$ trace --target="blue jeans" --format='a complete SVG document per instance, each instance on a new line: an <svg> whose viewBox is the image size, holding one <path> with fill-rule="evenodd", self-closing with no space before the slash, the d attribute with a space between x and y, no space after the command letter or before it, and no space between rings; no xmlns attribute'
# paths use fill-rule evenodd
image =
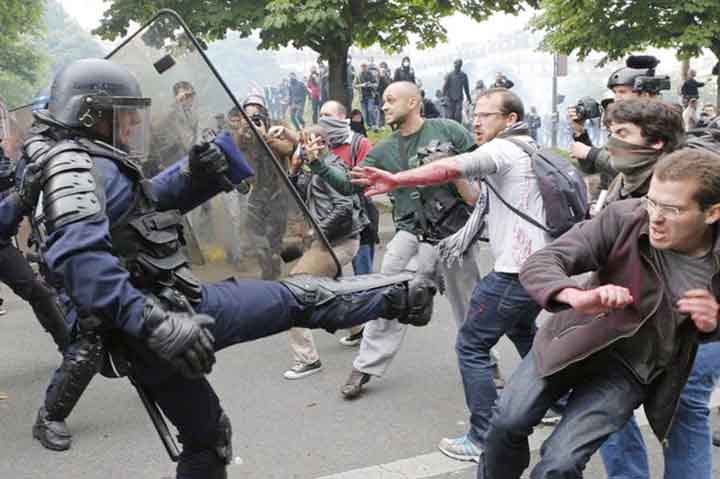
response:
<svg viewBox="0 0 720 479"><path fill-rule="evenodd" d="M528 438L545 413L563 396L571 390L562 419L542 446L540 452L541 459L530 474L530 479L580 479L587 462L608 436L622 428L645 397L645 389L618 360L607 353L601 352L548 377L539 377L531 351L521 362L499 400L494 412L478 470L478 479L518 479L531 462Z"/></svg>
<svg viewBox="0 0 720 479"><path fill-rule="evenodd" d="M361 244L355 256L352 261L353 270L355 275L365 274L369 274L373 272L373 266L375 249L373 244Z"/></svg>
<svg viewBox="0 0 720 479"><path fill-rule="evenodd" d="M674 421L668 436L668 445L664 448L665 468L664 479L682 479L691 477L695 479L710 479L712 475L712 452L709 402L714 386L720 378L720 343L714 342L700 345L687 383L682 393ZM650 479L650 475L645 444L637 424L633 417L619 433L611 435L600 450L609 479Z"/></svg>
<svg viewBox="0 0 720 479"><path fill-rule="evenodd" d="M371 96L372 97L362 98L361 101L361 106L363 114L366 124L368 128L372 128L377 126L376 116L376 107L375 98Z"/></svg>
<svg viewBox="0 0 720 479"><path fill-rule="evenodd" d="M521 356L525 356L531 347L535 332L535 320L541 308L528 294L519 281L517 275L492 271L477 284L473 291L466 319L459 330L456 343L459 367L463 382L467 406L471 414L468 437L476 444L483 447L485 434L488 429L493 405L498 397L493 378L495 364L490 354L491 349L503 335L507 335Z"/></svg>

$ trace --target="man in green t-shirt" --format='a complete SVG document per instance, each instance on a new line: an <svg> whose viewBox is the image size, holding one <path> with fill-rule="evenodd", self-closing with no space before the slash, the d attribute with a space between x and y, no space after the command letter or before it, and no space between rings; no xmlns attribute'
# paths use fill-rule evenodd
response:
<svg viewBox="0 0 720 479"><path fill-rule="evenodd" d="M437 268L444 278L445 290L458 326L463 322L473 287L480 278L474 247L468 250L463 261L449 266L439 263L434 244L438 238L433 234L428 234L428 229L436 230L437 209L447 208L468 207L457 203L475 204L478 189L466 180L457 180L451 183L421 188L405 188L394 191L391 196L396 233L388 244L382 263L381 272L391 274L406 270L411 259L415 259L418 271L434 274ZM395 131L370 150L360 166L371 166L393 172L402 171L419 166L418 152L432 143L450 143L457 152L467 152L474 144L472 136L457 122L444 119L424 119L420 113L422 101L418 86L408 82L395 82L388 86L383 95L384 104L382 108L387 123L396 127ZM341 392L346 399L357 397L372 376L381 377L399 350L406 331L405 326L381 318L366 324L359 353L354 362L353 369ZM314 172L321 175L337 190L349 194L362 191L362 187L353 185L346 171L317 160L309 166ZM453 198L458 199L453 206Z"/></svg>

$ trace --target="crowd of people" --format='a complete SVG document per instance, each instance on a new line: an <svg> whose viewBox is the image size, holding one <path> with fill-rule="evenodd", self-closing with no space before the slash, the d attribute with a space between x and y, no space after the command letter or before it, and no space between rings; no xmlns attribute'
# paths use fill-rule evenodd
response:
<svg viewBox="0 0 720 479"><path fill-rule="evenodd" d="M400 65L393 71L385 60L376 64L373 57L359 62L359 69L353 64L352 56L348 54L345 88L348 100L346 105L352 105L357 97L364 128L375 130L385 127L386 123L382 107L384 91L391 82L406 81L416 84L420 89L423 100L421 115L426 118L450 118L471 128L473 101L487 89L483 80L478 80L471 95L468 76L462 69L462 59L455 60L452 70L445 75L442 89L436 90L434 99L426 96L421 79L416 75L409 56L403 57ZM300 129L305 126L305 109L310 108L309 115L313 124L318 122L320 107L330 99L328 66L319 57L317 63L311 67L309 73L300 80L294 71L277 85L264 87L263 92L272 120L277 121L289 120L294 128ZM490 87L510 89L515 85L503 72L498 72ZM532 122L533 136L536 140L541 126L539 116L535 113L537 120Z"/></svg>
<svg viewBox="0 0 720 479"><path fill-rule="evenodd" d="M445 294L458 330L455 347L469 418L467 434L439 440L438 449L453 459L476 462L478 479L519 479L530 464L529 435L543 421L555 424L532 471L531 478L581 478L589 458L599 449L609 479L650 478L646 448L633 412L643 405L654 435L663 445L666 478L712 478L710 398L720 376L720 278L720 157L716 136L658 95L657 83L636 81L655 75L650 69L624 68L612 73L607 85L615 98L603 117L610 136L603 148L595 145L575 107L567 111L573 139L569 152L585 174L601 174L600 191L594 204L579 173L567 160L539 144L540 115L511 90L514 83L500 72L488 88L479 80L472 91L461 60L456 60L434 102L425 97L407 56L393 74L386 63L362 62L358 71L348 62L347 104L329 98L327 70L320 61L302 81L296 75L213 116L217 128L204 131L194 83L184 80L167 88L172 107L153 124L142 114L151 102L130 70L104 59L72 62L56 75L46 108L35 113L35 125L20 141L3 128L5 195L0 204L0 259L12 265L1 279L27 301L63 353L33 427L33 434L47 449L67 450L72 442L66 420L94 374L128 375L178 429L181 446L177 479L223 478L231 456L231 424L207 378L218 350L288 330L293 363L282 376L294 381L322 371L322 363L310 329L349 329L340 342L359 349L339 394L355 400L386 373L411 327L429 323L436 291ZM217 229L230 218L231 231L225 257L238 274L222 282L202 283L193 272L183 234L197 233L200 246L217 241ZM380 216L370 197L385 193L391 199L394 234L385 247L378 274L373 274ZM30 219L43 264L37 277L11 240L22 218ZM523 359L509 381L500 375L495 345L505 335ZM491 273L481 276L477 256L480 237L486 240L494 258ZM373 146L358 125L380 128L387 123L392 130ZM313 233L291 227L294 216L310 221ZM334 279L339 268L352 265L355 277ZM241 278L251 263L262 280ZM311 123L304 118L308 96L312 110ZM361 110L348 109L357 93ZM471 131L462 123L471 109ZM542 309L553 315L540 321Z"/></svg>

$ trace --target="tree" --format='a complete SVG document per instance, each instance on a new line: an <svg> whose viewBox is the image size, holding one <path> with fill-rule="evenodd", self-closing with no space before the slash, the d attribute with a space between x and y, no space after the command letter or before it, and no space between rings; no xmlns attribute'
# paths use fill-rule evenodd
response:
<svg viewBox="0 0 720 479"><path fill-rule="evenodd" d="M130 21L145 22L161 8L172 8L182 15L194 33L204 40L210 41L224 38L228 30L235 30L245 37L259 30L261 42L258 48L273 49L288 46L299 48L309 47L329 62L330 97L345 102L347 95L345 87L348 83L346 63L348 50L351 46L368 47L376 43L389 51L398 51L408 44L410 35L418 36L420 47L431 47L448 38L440 20L456 12L463 13L480 22L496 11L518 14L523 8L523 3L512 0L263 0L248 0L233 2L214 0L191 2L180 0L115 0L104 14L100 27L93 32L107 39L126 34ZM536 5L538 0L528 0L527 4Z"/></svg>
<svg viewBox="0 0 720 479"><path fill-rule="evenodd" d="M693 0L679 1L657 0L589 0L580 2L569 0L543 0L539 3L543 11L530 22L533 28L546 31L542 46L554 52L569 54L576 50L579 58L583 59L592 51L604 52L607 60L618 59L628 53L650 47L677 49L679 59L687 59L699 56L704 48L709 49L720 61L720 3L716 0ZM718 82L718 103L720 107L720 82Z"/></svg>
<svg viewBox="0 0 720 479"><path fill-rule="evenodd" d="M24 92L21 85L36 81L37 71L41 65L43 57L39 52L36 45L31 40L30 35L40 33L42 26L42 17L44 5L44 0L6 0L0 10L0 24L2 28L2 34L0 34L0 90L5 97L9 104L13 104Z"/></svg>

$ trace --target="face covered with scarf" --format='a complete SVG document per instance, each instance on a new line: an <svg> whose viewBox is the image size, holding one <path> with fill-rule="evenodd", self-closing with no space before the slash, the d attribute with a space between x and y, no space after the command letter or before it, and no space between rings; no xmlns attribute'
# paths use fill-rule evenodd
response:
<svg viewBox="0 0 720 479"><path fill-rule="evenodd" d="M351 141L351 133L349 122L347 119L340 119L328 116L321 116L318 122L327 132L327 141L330 148L335 148L343 144L350 143Z"/></svg>
<svg viewBox="0 0 720 479"><path fill-rule="evenodd" d="M623 174L623 195L629 195L642 186L651 176L655 165L663 152L664 142L659 140L651 144L643 134L640 126L633 123L610 123L609 127L611 134L606 146L611 154L611 166L619 173Z"/></svg>

